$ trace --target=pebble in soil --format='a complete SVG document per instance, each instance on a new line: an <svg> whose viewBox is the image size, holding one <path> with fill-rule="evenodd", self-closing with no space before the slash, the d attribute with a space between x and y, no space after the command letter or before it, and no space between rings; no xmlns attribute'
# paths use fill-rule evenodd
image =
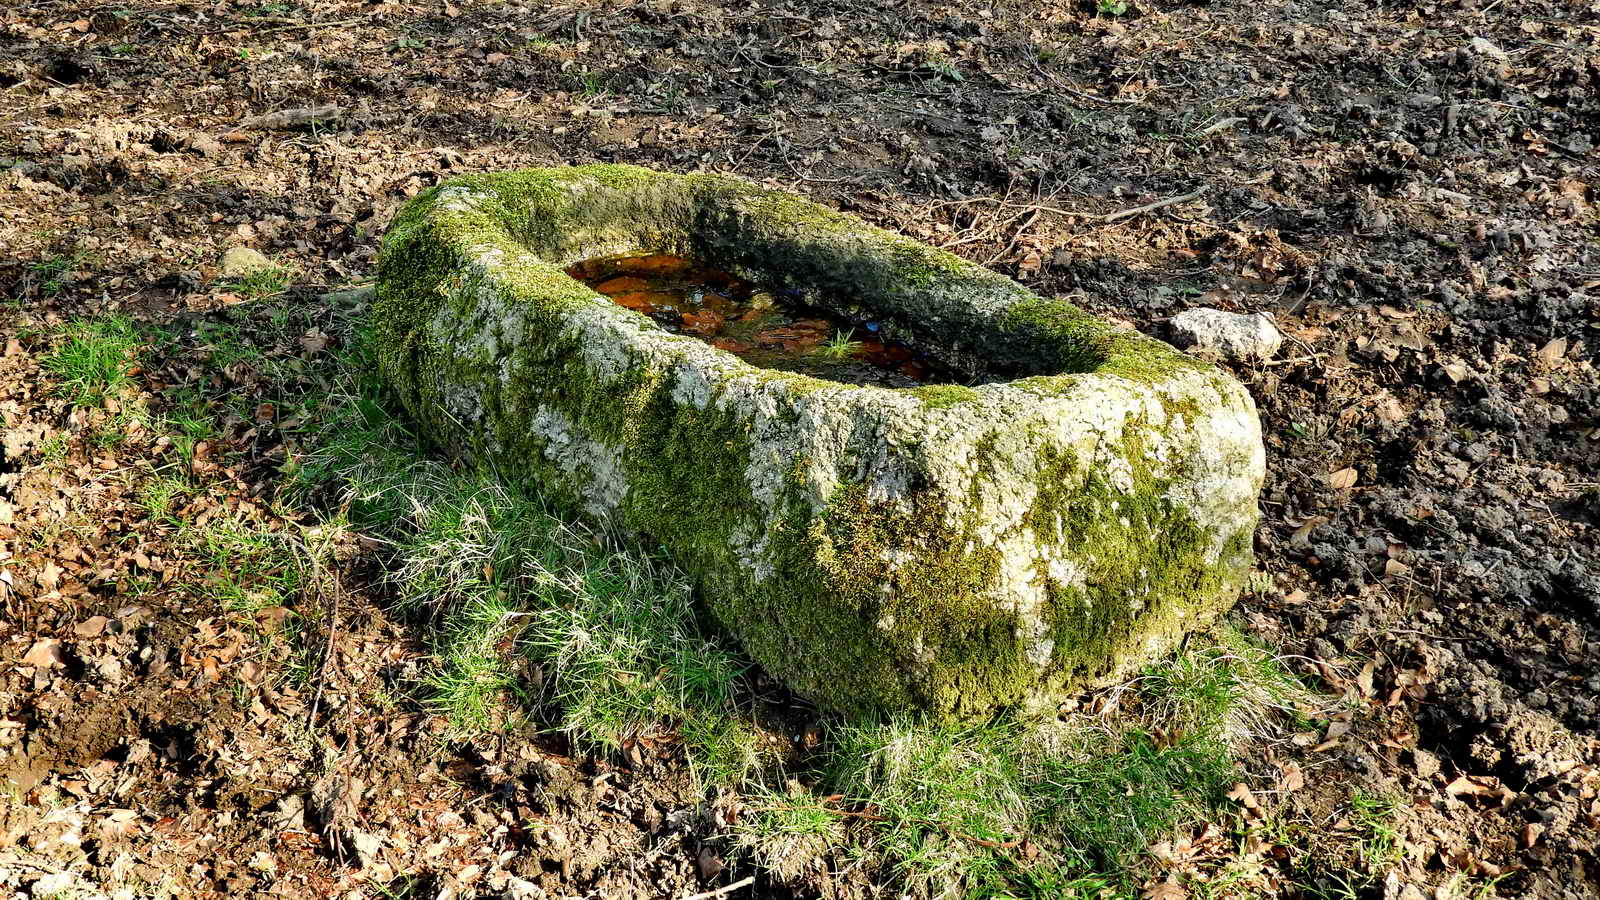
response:
<svg viewBox="0 0 1600 900"><path fill-rule="evenodd" d="M795 304L723 271L677 256L654 254L596 258L577 263L566 272L621 306L643 313L671 333L691 335L756 366L800 373L845 384L898 388L965 381L924 354L903 343L883 338L876 322L854 324L822 308Z"/></svg>

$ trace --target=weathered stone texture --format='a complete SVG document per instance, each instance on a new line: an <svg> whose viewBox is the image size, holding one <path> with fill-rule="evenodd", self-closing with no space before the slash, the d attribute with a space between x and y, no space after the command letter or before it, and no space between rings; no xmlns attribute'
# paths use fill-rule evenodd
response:
<svg viewBox="0 0 1600 900"><path fill-rule="evenodd" d="M419 195L399 215L384 242L375 315L382 371L425 432L446 449L482 460L585 516L658 540L697 581L709 610L768 670L823 706L844 710L917 708L943 717L981 714L1000 705L1048 703L1062 689L1116 678L1231 604L1248 569L1264 460L1255 408L1245 388L1221 371L953 256L804 201L725 177L668 175L626 166L588 166L459 178ZM693 338L673 335L566 276L562 268L582 259L639 250L689 255L775 289L795 289L860 310L956 365L981 363L1014 377L1002 383L895 390L848 385L754 367Z"/></svg>

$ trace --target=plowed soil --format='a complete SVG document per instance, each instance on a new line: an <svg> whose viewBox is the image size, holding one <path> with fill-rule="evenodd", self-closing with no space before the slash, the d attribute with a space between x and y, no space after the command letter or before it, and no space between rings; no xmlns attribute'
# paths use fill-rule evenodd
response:
<svg viewBox="0 0 1600 900"><path fill-rule="evenodd" d="M271 499L295 439L273 405L312 388L360 312L317 297L373 275L377 241L401 202L459 172L600 161L733 173L799 193L939 246L1159 337L1171 315L1196 305L1272 313L1289 340L1274 360L1233 370L1253 388L1267 434L1270 469L1257 545L1262 578L1233 615L1353 711L1342 726L1275 751L1303 767L1304 786L1257 788L1312 817L1352 784L1403 795L1402 860L1374 896L1416 900L1466 878L1503 897L1586 898L1600 894L1600 230L1600 6L1588 0L1496 2L935 2L928 0L580 3L131 1L109 5L39 0L0 8L0 601L0 879L36 896L97 884L143 896L327 895L681 897L738 881L706 840L723 824L678 767L574 756L547 734L451 743L427 709L373 701L415 674L419 636L385 614L365 546L343 547L335 589L296 601L311 640L263 649L250 621L201 590L210 567L137 501L137 480L169 450L151 433L94 441L101 420L58 397L40 366L54 328L75 317L120 311L176 334L131 390L162 402L187 385L247 399L221 436L192 449L202 491L173 514L188 519L226 514L285 530ZM218 276L221 253L239 244L293 267L287 294L255 301ZM206 323L226 322L305 371L296 384L266 381L251 361L216 360ZM791 897L821 889L761 875L746 893Z"/></svg>

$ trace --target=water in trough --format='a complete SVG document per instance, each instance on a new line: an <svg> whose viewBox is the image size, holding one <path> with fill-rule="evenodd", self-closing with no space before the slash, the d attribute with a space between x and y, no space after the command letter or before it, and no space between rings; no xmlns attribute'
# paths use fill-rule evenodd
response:
<svg viewBox="0 0 1600 900"><path fill-rule="evenodd" d="M729 274L681 257L655 254L605 257L582 261L566 272L622 306L643 313L669 332L691 335L759 367L791 371L842 383L895 388L962 382L932 358L907 345L881 336L876 322L852 323L820 307L799 305Z"/></svg>

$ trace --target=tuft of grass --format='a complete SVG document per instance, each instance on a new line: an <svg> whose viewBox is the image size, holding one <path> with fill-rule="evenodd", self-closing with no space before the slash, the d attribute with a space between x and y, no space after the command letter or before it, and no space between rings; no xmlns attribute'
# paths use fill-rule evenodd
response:
<svg viewBox="0 0 1600 900"><path fill-rule="evenodd" d="M862 342L852 340L854 329L841 332L836 331L833 337L819 346L814 352L818 355L830 360L841 361L854 357L862 348Z"/></svg>
<svg viewBox="0 0 1600 900"><path fill-rule="evenodd" d="M1115 883L1130 889L1129 873L1150 843L1181 826L1204 819L1215 807L1233 776L1232 762L1220 744L1201 735L1163 746L1143 732L1108 729L1086 721L1033 723L1004 718L978 727L939 728L908 721L845 728L830 736L829 766L821 785L866 812L872 825L863 838L919 896L965 891L1001 895L1031 883L1056 885ZM1025 840L1038 854L1031 859L1022 849Z"/></svg>
<svg viewBox="0 0 1600 900"><path fill-rule="evenodd" d="M239 326L231 322L203 321L196 326L195 333L202 343L197 349L197 353L219 372L226 373L240 363L259 367L265 360L265 356L255 344L244 336ZM268 270L259 270L246 278L256 278ZM241 282L234 282L235 289L242 293L249 288L239 288ZM264 292L275 293L284 289L281 285L275 289Z"/></svg>
<svg viewBox="0 0 1600 900"><path fill-rule="evenodd" d="M567 734L579 746L618 753L637 741L682 743L695 773L706 783L737 784L760 758L754 727L738 707L746 662L698 625L688 580L664 561L625 549L611 537L568 522L547 510L541 501L505 487L490 474L419 458L418 439L386 412L362 344L349 355L340 394L326 405L332 412L308 438L314 449L296 462L302 494L335 484L354 526L389 543L388 585L397 611L434 624L436 663L419 685L425 703L448 717L459 735L500 729L518 720L497 710L503 703L521 701L541 706L546 724Z"/></svg>
<svg viewBox="0 0 1600 900"><path fill-rule="evenodd" d="M1398 828L1400 801L1398 797L1385 794L1371 794L1358 789L1350 799L1350 819L1357 835L1357 847L1362 864L1376 880L1401 860L1402 843Z"/></svg>
<svg viewBox="0 0 1600 900"><path fill-rule="evenodd" d="M286 290L291 282L293 273L290 268L279 265L273 265L252 270L245 275L227 280L223 286L246 299L257 299L279 294ZM248 58L250 52L244 48L239 49L241 57Z"/></svg>
<svg viewBox="0 0 1600 900"><path fill-rule="evenodd" d="M1187 651L1149 666L1129 687L1134 688L1139 714L1154 728L1175 734L1206 733L1232 746L1240 746L1275 731L1277 721L1283 717L1296 718L1313 706L1313 694L1267 649L1254 645L1236 630L1224 625L1215 628L1212 635L1218 646Z"/></svg>
<svg viewBox="0 0 1600 900"><path fill-rule="evenodd" d="M964 82L964 77L955 61L942 55L933 54L923 64L924 68L931 72L940 79L951 82Z"/></svg>
<svg viewBox="0 0 1600 900"><path fill-rule="evenodd" d="M764 785L754 785L746 793L747 811L738 822L734 834L734 851L754 859L757 864L786 881L793 881L809 870L821 868L829 852L845 845L847 838L847 818L838 807L813 791L808 791L797 781L790 780L782 792Z"/></svg>
<svg viewBox="0 0 1600 900"><path fill-rule="evenodd" d="M857 807L871 807L881 826L872 830L871 843L888 858L897 874L916 890L937 893L945 886L961 883L991 884L1002 880L1002 858L991 845L1014 844L1028 833L1029 800L1015 744L1016 732L1004 723L974 727L932 727L909 719L878 724L841 726L829 735L831 747L824 781Z"/></svg>
<svg viewBox="0 0 1600 900"><path fill-rule="evenodd" d="M181 523L174 515L176 503L190 491L190 484L186 479L158 472L141 484L138 497L138 502L150 520L159 524L175 526Z"/></svg>
<svg viewBox="0 0 1600 900"><path fill-rule="evenodd" d="M204 590L231 612L251 613L273 607L290 605L306 582L308 564L302 553L304 544L297 536L264 529L242 518L220 517L180 532L179 537L199 559L207 564L207 579Z"/></svg>
<svg viewBox="0 0 1600 900"><path fill-rule="evenodd" d="M1194 732L1167 744L1140 730L1086 729L1032 756L1026 764L1037 830L1042 844L1055 850L1056 866L1069 875L1129 872L1150 844L1184 826L1202 821L1214 812L1235 775L1234 765L1223 744L1210 734Z"/></svg>
<svg viewBox="0 0 1600 900"><path fill-rule="evenodd" d="M601 74L590 70L585 69L572 77L577 92L585 99L596 100L604 98L610 94Z"/></svg>
<svg viewBox="0 0 1600 900"><path fill-rule="evenodd" d="M39 444L37 450L40 456L41 463L48 467L66 460L69 454L70 446L70 436L65 432L58 432Z"/></svg>
<svg viewBox="0 0 1600 900"><path fill-rule="evenodd" d="M509 624L518 614L500 597L478 597L447 620L445 632L436 661L423 676L424 705L446 717L456 734L465 736L501 730L521 722L515 700L527 700L526 691L506 664L503 642L513 636Z"/></svg>
<svg viewBox="0 0 1600 900"><path fill-rule="evenodd" d="M124 316L116 315L92 320L75 320L66 326L62 343L42 360L43 367L57 379L57 392L75 404L99 406L133 382L131 372L137 364L142 340L132 320Z"/></svg>
<svg viewBox="0 0 1600 900"><path fill-rule="evenodd" d="M835 723L827 735L820 765L800 776L810 789L756 802L756 813L737 825L737 848L765 866L801 869L843 842L871 852L915 896L1127 896L1137 889L1140 862L1151 843L1219 815L1225 790L1238 777L1229 747L1270 731L1268 716L1297 702L1306 691L1272 656L1225 629L1216 634L1219 646L1184 653L1150 667L1138 678L1106 695L1106 713L1037 721L1007 715L982 725L936 726L915 720Z"/></svg>
<svg viewBox="0 0 1600 900"><path fill-rule="evenodd" d="M56 296L64 290L68 279L88 257L87 252L76 251L69 254L58 254L29 266L29 275L38 282L40 292L46 296Z"/></svg>

